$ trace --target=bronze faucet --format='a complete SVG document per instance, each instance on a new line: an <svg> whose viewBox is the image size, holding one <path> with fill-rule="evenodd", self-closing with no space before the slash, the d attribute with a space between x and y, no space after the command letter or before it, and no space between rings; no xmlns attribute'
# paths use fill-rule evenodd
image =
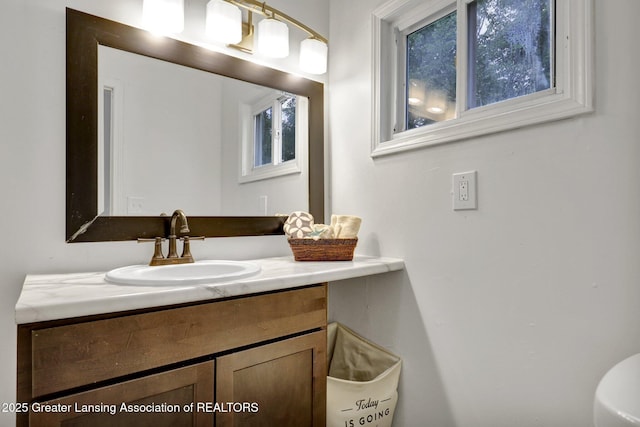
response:
<svg viewBox="0 0 640 427"><path fill-rule="evenodd" d="M169 240L169 252L166 259L181 259L187 256L187 259L178 263L193 262L193 258L189 252L188 237L185 241L183 248L183 253L182 257L178 257L177 253L176 242L177 238L176 233L176 227L178 219L181 221L180 233L186 233L190 232L186 216L181 209L177 209L173 213L170 224L170 229L168 238Z"/></svg>
<svg viewBox="0 0 640 427"><path fill-rule="evenodd" d="M190 232L186 215L181 209L176 209L171 218L168 238L169 242L169 251L166 259L163 255L162 248L163 237L157 237L154 239L139 239L138 242L149 241L154 241L155 245L154 254L149 264L150 266L171 265L175 264L192 263L194 262L190 249L190 236L183 236L183 253L178 257L177 250L177 243L176 227L179 220L181 224L179 231L181 233L186 233ZM204 239L201 236L194 239Z"/></svg>

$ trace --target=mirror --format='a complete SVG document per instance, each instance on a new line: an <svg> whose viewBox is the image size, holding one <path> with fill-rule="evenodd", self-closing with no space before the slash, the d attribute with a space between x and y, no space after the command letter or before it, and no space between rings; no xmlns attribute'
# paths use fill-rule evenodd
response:
<svg viewBox="0 0 640 427"><path fill-rule="evenodd" d="M190 218L191 234L211 237L282 234L283 217L264 215L262 193L277 180L292 181L303 179L305 187L294 191L309 199L305 205L318 221L322 221L324 209L323 84L175 40L154 36L145 31L67 8L67 242L125 240L166 235L168 219L158 214L163 211L170 213L177 208L185 209ZM156 204L146 192L140 196L135 190L121 192L116 203L111 189L118 180L109 155L105 155L104 123L100 119L105 104L104 83L99 76L99 60L106 51L118 55L133 55L139 60L183 68L190 77L196 74L203 79L234 79L217 84L225 94L223 100L233 100L234 107L223 101L216 106L222 113L203 133L219 135L222 143L207 154L192 152L186 166L177 159L155 171L147 171L146 166L138 165L137 170L145 170L144 176L162 187L170 172L176 172L178 181L191 174L193 179L185 186L203 200L202 194L210 195L210 188L225 188L226 198L209 197L218 208L196 207L191 211L188 199L167 201L166 205ZM247 141L247 131L238 142L238 137L249 124L228 126L233 121L241 121L237 111L248 108L259 95L241 99L237 94L257 90L259 85L263 93L292 94L299 100L296 110L305 112L299 116L304 118L299 127L296 113L296 129L300 130L300 162L297 172L288 172L280 177L256 181L237 171L246 169L246 159L240 161L242 151L236 144ZM196 187L210 179L197 172L198 167L202 170L210 169L220 175L226 164L234 163L235 170L226 170L227 184L208 183L203 187ZM136 157L142 160L154 160L153 144ZM210 159L211 169L206 164L195 165L197 157ZM189 192L176 190L178 198ZM230 162L225 158L229 153L236 158ZM248 181L258 188L249 190ZM285 214L290 207L281 204ZM189 113L185 120L189 122L193 113ZM246 85L244 90L235 85ZM215 157L224 151L224 157Z"/></svg>
<svg viewBox="0 0 640 427"><path fill-rule="evenodd" d="M162 212L172 212L176 205L192 215L236 216L241 215L270 215L308 209L308 182L306 153L308 133L308 99L304 97L195 69L100 45L98 51L98 193L98 211L102 216L157 215ZM279 100L286 100L288 108L281 108ZM263 132L255 132L260 124Z"/></svg>

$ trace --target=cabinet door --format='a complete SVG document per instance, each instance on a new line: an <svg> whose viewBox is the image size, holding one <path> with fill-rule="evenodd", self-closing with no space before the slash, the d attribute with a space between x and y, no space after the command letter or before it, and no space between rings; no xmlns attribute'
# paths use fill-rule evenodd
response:
<svg viewBox="0 0 640 427"><path fill-rule="evenodd" d="M216 427L240 426L245 427L288 427L325 426L326 410L326 330L315 332L231 354L216 359L216 401L224 411L216 412Z"/></svg>
<svg viewBox="0 0 640 427"><path fill-rule="evenodd" d="M214 388L214 362L210 361L129 381L31 405L30 422L31 426L98 427L162 427L213 426L213 414L198 410L198 404L213 402ZM190 410L192 402L195 410Z"/></svg>

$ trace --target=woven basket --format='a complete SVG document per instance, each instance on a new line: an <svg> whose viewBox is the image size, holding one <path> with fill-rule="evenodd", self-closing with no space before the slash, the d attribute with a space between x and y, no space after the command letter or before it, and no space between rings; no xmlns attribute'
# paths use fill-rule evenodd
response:
<svg viewBox="0 0 640 427"><path fill-rule="evenodd" d="M353 239L321 239L317 240L309 239L289 239L288 241L296 261L352 261L358 238Z"/></svg>

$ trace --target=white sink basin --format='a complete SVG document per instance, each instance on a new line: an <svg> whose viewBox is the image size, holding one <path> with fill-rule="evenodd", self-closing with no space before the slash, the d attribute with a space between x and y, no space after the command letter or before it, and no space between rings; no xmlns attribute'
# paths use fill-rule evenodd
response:
<svg viewBox="0 0 640 427"><path fill-rule="evenodd" d="M596 427L640 427L640 354L636 354L622 361L609 370L604 376L597 387L594 405L594 419Z"/></svg>
<svg viewBox="0 0 640 427"><path fill-rule="evenodd" d="M259 273L262 268L258 265L250 262L218 260L205 260L192 263L161 266L135 265L114 269L105 274L105 278L109 283L132 285L189 285L213 283L248 277Z"/></svg>

